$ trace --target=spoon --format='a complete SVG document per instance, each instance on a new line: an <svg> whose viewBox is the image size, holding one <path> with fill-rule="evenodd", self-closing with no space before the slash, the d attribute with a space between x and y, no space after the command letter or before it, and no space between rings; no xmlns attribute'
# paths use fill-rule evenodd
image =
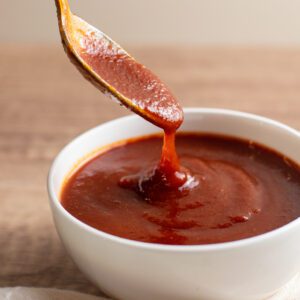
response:
<svg viewBox="0 0 300 300"><path fill-rule="evenodd" d="M159 78L144 66L138 62L114 41L102 32L75 15L70 10L69 4L67 0L55 0L57 8L59 27L63 45L66 52L73 63L86 78L105 94L131 110L147 120L169 132L174 132L181 124L183 120L183 113L179 104L165 84L161 82Z"/></svg>

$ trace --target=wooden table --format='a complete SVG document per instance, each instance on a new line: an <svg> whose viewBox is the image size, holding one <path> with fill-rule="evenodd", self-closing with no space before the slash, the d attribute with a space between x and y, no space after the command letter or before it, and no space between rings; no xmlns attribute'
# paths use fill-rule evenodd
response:
<svg viewBox="0 0 300 300"><path fill-rule="evenodd" d="M49 209L46 188L46 178L51 161L59 150L77 134L101 123L129 113L103 96L92 86L84 80L69 62L60 47L32 46L2 46L0 48L0 286L45 286L72 289L90 293L101 294L94 286L90 284L75 266L64 250L55 231ZM199 106L228 108L261 114L300 128L300 49L181 48L169 47L159 48L128 47L134 55L158 74L171 88L181 101L183 106Z"/></svg>

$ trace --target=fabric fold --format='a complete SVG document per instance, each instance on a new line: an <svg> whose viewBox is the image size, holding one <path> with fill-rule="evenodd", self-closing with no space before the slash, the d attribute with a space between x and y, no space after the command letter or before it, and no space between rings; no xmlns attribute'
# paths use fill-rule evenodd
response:
<svg viewBox="0 0 300 300"><path fill-rule="evenodd" d="M99 297L91 295L83 294L78 292L72 291L62 290L51 288L41 288L19 287L12 288L0 288L0 300L112 300L104 297ZM285 286L281 289L273 296L263 300L300 300L300 277L299 275L294 278Z"/></svg>

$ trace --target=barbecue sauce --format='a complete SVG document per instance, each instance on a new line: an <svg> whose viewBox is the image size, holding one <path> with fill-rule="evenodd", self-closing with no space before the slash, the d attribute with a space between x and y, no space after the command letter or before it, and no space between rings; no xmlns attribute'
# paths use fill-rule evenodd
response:
<svg viewBox="0 0 300 300"><path fill-rule="evenodd" d="M63 189L61 197L62 205L74 216L86 224L103 231L121 237L145 242L178 245L210 244L237 240L261 234L285 225L300 216L300 169L295 163L276 152L260 145L248 141L225 136L198 134L178 134L176 139L178 158L164 161L164 155L160 159L163 138L159 136L142 137L135 140L126 141L104 152L87 162L68 179ZM177 174L172 172L178 168L182 170ZM167 173L172 162L171 173ZM162 164L164 169L160 170Z"/></svg>

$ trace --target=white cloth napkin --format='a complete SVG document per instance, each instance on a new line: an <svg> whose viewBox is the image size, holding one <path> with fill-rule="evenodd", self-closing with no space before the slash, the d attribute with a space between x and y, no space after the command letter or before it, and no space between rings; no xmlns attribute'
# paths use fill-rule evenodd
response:
<svg viewBox="0 0 300 300"><path fill-rule="evenodd" d="M107 298L99 297L88 295L72 291L66 291L55 289L41 288L14 287L16 288L4 288L0 289L0 300L110 300ZM297 276L284 287L275 295L265 300L300 300L300 276Z"/></svg>
<svg viewBox="0 0 300 300"><path fill-rule="evenodd" d="M38 288L18 287L13 288L4 288L0 289L0 300L109 300L106 298L98 297L84 294L72 291L68 291L49 288Z"/></svg>
<svg viewBox="0 0 300 300"><path fill-rule="evenodd" d="M273 296L267 299L268 300L300 300L300 276L299 274L294 278L285 286L277 293Z"/></svg>

